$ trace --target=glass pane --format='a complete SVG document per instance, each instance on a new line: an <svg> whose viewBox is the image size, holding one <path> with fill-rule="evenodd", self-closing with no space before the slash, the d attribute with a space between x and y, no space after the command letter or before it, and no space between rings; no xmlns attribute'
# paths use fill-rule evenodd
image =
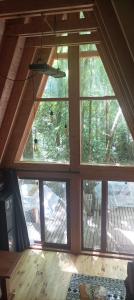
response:
<svg viewBox="0 0 134 300"><path fill-rule="evenodd" d="M57 53L67 53L68 51L68 46L59 46L57 50ZM66 36L69 34L65 33L60 36ZM58 59L58 58L57 57L57 59Z"/></svg>
<svg viewBox="0 0 134 300"><path fill-rule="evenodd" d="M102 185L100 181L94 181L84 180L83 183L83 248L86 249L92 249L97 250L101 248L101 202L102 200L101 195Z"/></svg>
<svg viewBox="0 0 134 300"><path fill-rule="evenodd" d="M68 60L66 59L57 59L59 58L55 59L53 65L51 65L57 69L58 68L66 73L66 77L60 78L56 78L49 76L45 87L43 92L42 97L49 98L61 98L68 97ZM60 53L62 53L60 50L59 48ZM62 50L64 50L63 48ZM58 54L57 55L58 57Z"/></svg>
<svg viewBox="0 0 134 300"><path fill-rule="evenodd" d="M107 75L100 57L96 56L93 57L80 57L80 95L81 97L92 96L101 96L114 95L114 92L110 83Z"/></svg>
<svg viewBox="0 0 134 300"><path fill-rule="evenodd" d="M108 203L107 226L107 240L108 250L109 252L130 253L134 254L134 183L132 182L123 182L109 181L108 184Z"/></svg>
<svg viewBox="0 0 134 300"><path fill-rule="evenodd" d="M46 181L45 180L43 184L44 190L44 205L45 225L45 241L46 243L67 244L67 203L66 186L66 182Z"/></svg>
<svg viewBox="0 0 134 300"><path fill-rule="evenodd" d="M27 226L29 238L30 240L30 244L41 241L40 228L40 210L39 193L38 180L34 180L28 179L30 180L24 179L19 179L19 184L22 201L23 208Z"/></svg>
<svg viewBox="0 0 134 300"><path fill-rule="evenodd" d="M23 156L22 160L28 160L50 162L65 163L69 163L69 117L68 102L52 102L41 102L39 105L38 111L32 127L32 130L27 143ZM37 143L35 145L35 139L37 139Z"/></svg>
<svg viewBox="0 0 134 300"><path fill-rule="evenodd" d="M97 51L96 45L94 44L82 44L84 45L80 45L80 52L83 51L94 51L92 50ZM91 32L88 31L85 33L89 34ZM82 34L83 34L83 32L79 33Z"/></svg>
<svg viewBox="0 0 134 300"><path fill-rule="evenodd" d="M134 164L134 143L121 110L119 106L118 101L114 100L92 100L94 101L83 100L81 106L81 136L82 158L81 156L82 163L108 164L116 165L117 164L127 165L128 164Z"/></svg>

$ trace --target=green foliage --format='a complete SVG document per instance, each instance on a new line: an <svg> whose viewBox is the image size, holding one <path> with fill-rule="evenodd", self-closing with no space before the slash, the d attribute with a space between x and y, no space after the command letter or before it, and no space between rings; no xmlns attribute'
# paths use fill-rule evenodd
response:
<svg viewBox="0 0 134 300"><path fill-rule="evenodd" d="M66 102L42 102L39 107L37 115L35 121L33 125L33 133L36 127L37 132L38 146L38 150L35 154L35 159L38 160L51 162L49 161L58 162L68 162L69 160L69 147L68 124L68 103Z"/></svg>
<svg viewBox="0 0 134 300"><path fill-rule="evenodd" d="M80 94L82 97L91 96L103 96L114 95L114 93L103 65L101 60L100 57L94 57L88 58L81 58L80 61Z"/></svg>
<svg viewBox="0 0 134 300"><path fill-rule="evenodd" d="M117 164L115 163L124 164L128 164L134 161L133 141L122 113L121 114L118 120L117 125L112 134L112 128L117 114L119 109L119 103L115 100L108 100L110 101L102 100L96 100L92 101L92 110L89 111L90 101L82 101L81 112L82 118L81 122L82 138L82 162L87 163L94 163ZM111 153L107 157L108 145L110 145L109 153ZM91 122L91 128L89 127Z"/></svg>

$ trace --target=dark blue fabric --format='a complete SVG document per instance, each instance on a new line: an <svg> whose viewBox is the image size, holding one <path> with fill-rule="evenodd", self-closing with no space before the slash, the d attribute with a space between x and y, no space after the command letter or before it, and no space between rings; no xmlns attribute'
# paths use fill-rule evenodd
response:
<svg viewBox="0 0 134 300"><path fill-rule="evenodd" d="M19 187L18 181L17 174L15 169L6 169L5 172L6 186L13 195L14 207L15 228L15 237L16 251L22 251L28 248L30 245L27 228L24 214L20 192Z"/></svg>

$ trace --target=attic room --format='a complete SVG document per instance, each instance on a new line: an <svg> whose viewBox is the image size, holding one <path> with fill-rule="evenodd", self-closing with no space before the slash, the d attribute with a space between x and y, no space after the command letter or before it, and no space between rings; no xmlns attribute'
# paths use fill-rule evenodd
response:
<svg viewBox="0 0 134 300"><path fill-rule="evenodd" d="M129 300L134 299L134 136L134 71L133 18L134 5L132 1L109 0L47 1L40 0L36 2L32 0L19 2L15 0L0 0L0 7L0 271L1 299L54 300L124 299Z"/></svg>

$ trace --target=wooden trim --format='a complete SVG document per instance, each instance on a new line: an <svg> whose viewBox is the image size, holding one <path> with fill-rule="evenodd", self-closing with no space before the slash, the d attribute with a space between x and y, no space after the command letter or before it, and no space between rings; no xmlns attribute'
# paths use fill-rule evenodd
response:
<svg viewBox="0 0 134 300"><path fill-rule="evenodd" d="M57 102L64 101L62 102L66 101L69 101L69 98L58 98L60 97L54 98L49 98L45 97L47 98L43 97L41 98L37 98L36 97L35 102L55 102L59 101Z"/></svg>
<svg viewBox="0 0 134 300"><path fill-rule="evenodd" d="M106 252L107 250L107 215L108 199L108 182L106 181L102 181L102 194L101 211L101 250L102 252Z"/></svg>
<svg viewBox="0 0 134 300"><path fill-rule="evenodd" d="M104 96L100 97L80 97L80 100L90 100L88 101L93 100L117 100L116 96Z"/></svg>
<svg viewBox="0 0 134 300"><path fill-rule="evenodd" d="M97 97L92 96L88 96L84 97L85 96L81 97L80 98L81 102L83 100L90 100L88 101L93 100L117 100L117 97L115 96L101 96L103 97L99 96L101 97L97 96L99 97L95 96ZM69 101L69 98L65 97L66 98L58 98L60 97L54 98L50 98L40 97L42 98L37 98L36 97L35 102L52 102L50 101L54 102L59 101L57 102L61 101L65 102L63 101Z"/></svg>

